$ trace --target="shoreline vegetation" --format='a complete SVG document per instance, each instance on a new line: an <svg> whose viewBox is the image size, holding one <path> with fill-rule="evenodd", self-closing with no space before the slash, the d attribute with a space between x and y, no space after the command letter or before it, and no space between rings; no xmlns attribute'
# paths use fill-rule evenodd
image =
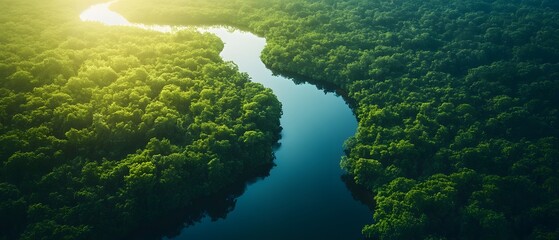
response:
<svg viewBox="0 0 559 240"><path fill-rule="evenodd" d="M166 0L154 2L147 0L123 0L114 7L131 21L173 24L198 24L204 22L244 27L267 38L267 45L262 54L262 61L275 72L315 79L345 91L356 104L354 110L359 121L358 133L346 141L347 156L342 159L341 166L353 176L353 180L375 194L374 223L363 228L364 236L378 239L559 239L559 150L559 46L559 3L547 0L511 1L498 0L448 1L437 0L419 1L404 0L384 1L346 0L342 1L320 0L240 0L232 1Z"/></svg>

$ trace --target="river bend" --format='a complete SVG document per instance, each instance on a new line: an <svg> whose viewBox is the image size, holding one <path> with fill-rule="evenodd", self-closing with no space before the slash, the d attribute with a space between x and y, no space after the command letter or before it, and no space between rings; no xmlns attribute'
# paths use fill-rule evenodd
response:
<svg viewBox="0 0 559 240"><path fill-rule="evenodd" d="M279 76L273 76L271 71L260 61L260 54L266 43L265 39L250 33L223 27L195 28L203 32L210 32L218 36L225 44L221 57L238 65L240 71L248 73L252 80L272 89L283 105L281 147L275 151L277 165L270 171L270 175L262 180L249 184L242 195L234 200L233 209L224 218L212 219L208 215L196 223L172 234L172 239L361 239L361 227L370 222L372 214L368 207L353 198L351 193L341 179L343 173L339 166L340 159L343 154L342 143L355 132L357 122L349 107L342 98L332 93L327 93L310 84L295 84L292 80ZM109 9L112 2L92 6L80 14L81 20L100 22L110 26L128 26L167 33L171 33L192 27L183 26L149 25L128 22L123 16Z"/></svg>

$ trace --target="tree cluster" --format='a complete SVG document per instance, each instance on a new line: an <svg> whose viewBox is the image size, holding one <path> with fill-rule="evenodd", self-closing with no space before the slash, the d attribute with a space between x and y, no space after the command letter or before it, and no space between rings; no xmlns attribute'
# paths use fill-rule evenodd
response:
<svg viewBox="0 0 559 240"><path fill-rule="evenodd" d="M340 163L354 178L356 182L376 193L374 223L363 228L364 236L382 239L559 239L559 63L559 5L556 1L540 0L515 1L493 0L454 1L432 0L419 1L409 0L265 0L201 1L168 0L162 1L136 0L136 7L124 9L128 1L122 0L119 10L134 19L158 22L205 23L219 22L248 29L267 38L268 44L262 54L263 61L275 72L308 78L335 85L357 104L354 111L359 121L358 133L346 142L347 154Z"/></svg>
<svg viewBox="0 0 559 240"><path fill-rule="evenodd" d="M224 44L215 36L185 30L176 34L163 34L122 27L107 27L100 24L80 22L78 16L92 1L27 1L1 0L0 21L0 239L118 239L144 223L156 220L167 214L189 205L192 201L215 193L257 170L271 166L273 158L272 146L279 140L281 105L271 91L252 81L232 63L223 61L218 55Z"/></svg>

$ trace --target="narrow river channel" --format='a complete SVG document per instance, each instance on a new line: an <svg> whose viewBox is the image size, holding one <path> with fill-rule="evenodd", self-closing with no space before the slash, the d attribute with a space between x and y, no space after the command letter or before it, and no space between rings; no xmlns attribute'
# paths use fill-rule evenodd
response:
<svg viewBox="0 0 559 240"><path fill-rule="evenodd" d="M357 122L349 107L342 98L332 93L327 93L310 84L295 84L292 80L279 76L273 76L271 71L260 61L260 54L266 43L264 39L250 33L221 27L197 28L201 32L210 32L218 36L225 44L221 57L238 65L240 71L249 73L252 80L272 89L283 105L283 115L281 119L282 131L281 147L275 151L276 165L264 179L249 184L241 195L235 199L231 210L225 217L216 219L206 216L194 224L189 224L171 237L164 237L175 239L347 239L361 239L361 227L371 222L372 214L368 207L355 199L342 180L343 171L339 168L339 161L343 154L342 143L355 132ZM97 21L108 25L129 26L169 33L187 28L183 26L146 25L127 22L125 18L109 9L110 3L92 5L79 16L84 21Z"/></svg>

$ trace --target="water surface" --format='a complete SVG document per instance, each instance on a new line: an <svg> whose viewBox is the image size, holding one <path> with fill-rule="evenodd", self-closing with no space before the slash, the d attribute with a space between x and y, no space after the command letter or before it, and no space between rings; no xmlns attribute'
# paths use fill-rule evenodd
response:
<svg viewBox="0 0 559 240"><path fill-rule="evenodd" d="M198 28L199 31L210 32L221 38L225 45L221 55L224 60L233 62L238 65L240 71L248 73L252 80L272 89L283 105L281 146L275 153L277 166L270 171L269 176L246 187L243 194L233 200L228 213L224 218L214 219L208 216L202 218L199 222L184 228L172 238L177 239L361 239L361 227L370 222L372 214L368 207L353 198L351 193L341 179L343 173L339 166L340 159L343 154L342 145L345 139L354 134L357 124L355 117L342 98L332 93L327 93L310 84L295 84L292 80L279 76L273 76L271 71L262 63L259 56L266 43L264 39L249 33L222 27ZM108 9L111 3L95 5L82 13L81 19L85 21L99 21L109 25L129 26L169 33L189 27L184 26L147 25L128 22L124 17Z"/></svg>

